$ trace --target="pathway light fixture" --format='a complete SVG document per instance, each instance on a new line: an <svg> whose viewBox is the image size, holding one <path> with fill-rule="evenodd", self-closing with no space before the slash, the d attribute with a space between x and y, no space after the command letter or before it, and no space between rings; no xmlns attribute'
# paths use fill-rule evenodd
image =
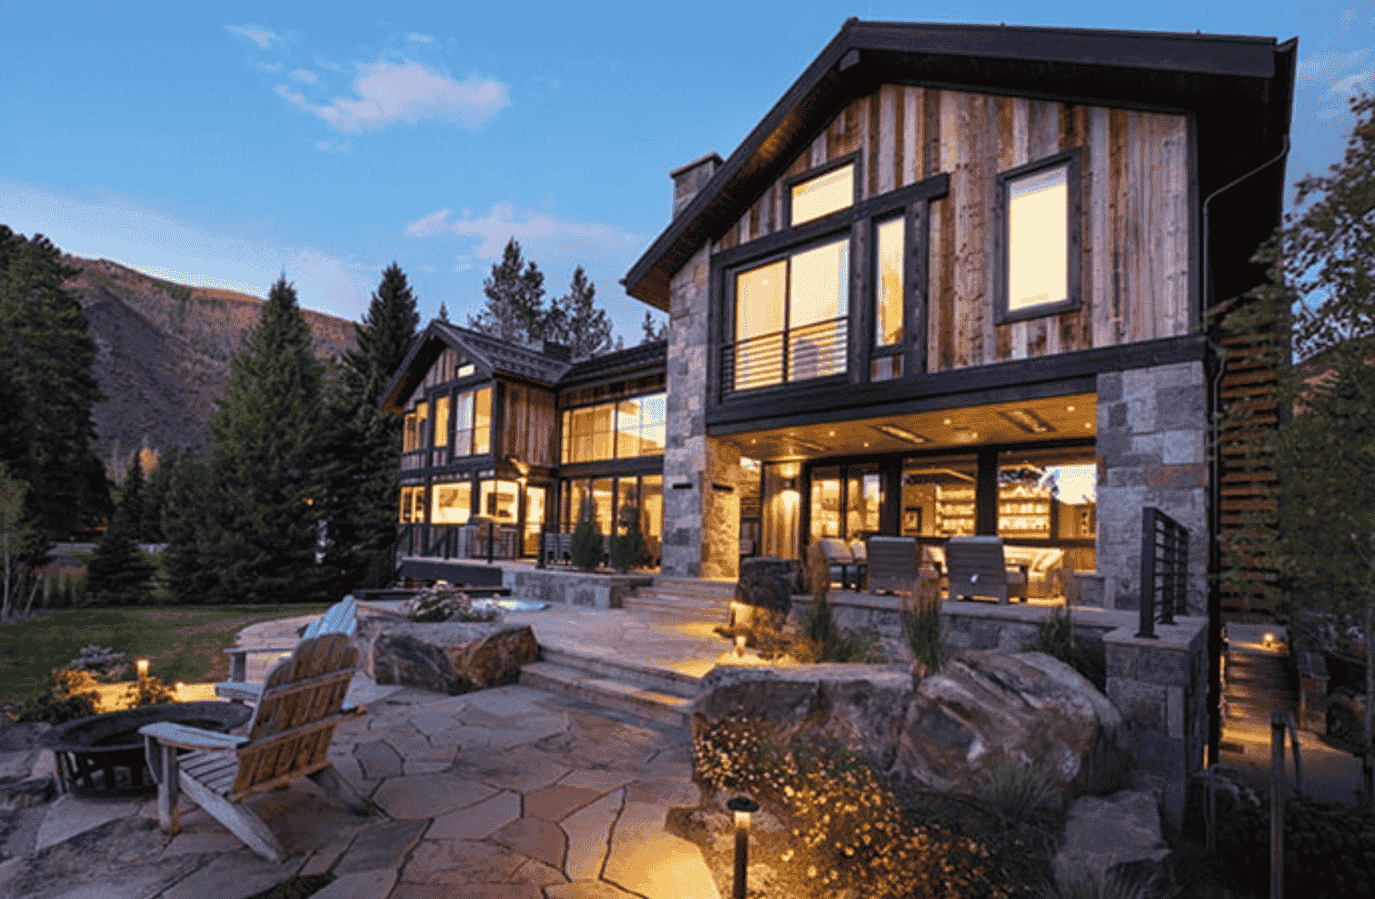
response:
<svg viewBox="0 0 1375 899"><path fill-rule="evenodd" d="M746 899L746 871L748 863L748 837L750 825L750 813L758 811L759 806L748 797L738 796L727 801L726 805L734 814L735 831L733 899Z"/></svg>

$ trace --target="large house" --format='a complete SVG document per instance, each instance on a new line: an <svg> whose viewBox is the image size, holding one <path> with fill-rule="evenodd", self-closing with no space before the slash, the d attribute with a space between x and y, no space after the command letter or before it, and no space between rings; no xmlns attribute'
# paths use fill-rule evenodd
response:
<svg viewBox="0 0 1375 899"><path fill-rule="evenodd" d="M1100 573L1111 605L1137 605L1143 506L1155 506L1189 530L1189 611L1204 613L1224 515L1220 456L1209 426L1229 384L1208 312L1264 278L1250 256L1280 220L1297 47L1271 38L849 21L727 159L711 153L673 171L673 218L623 280L629 294L670 315L667 343L572 364L553 347L536 353L436 321L423 333L390 388L385 407L407 416L401 521L423 537L407 554L459 553L431 528L473 521L503 522L507 555L537 555L540 531L568 531L589 496L607 533L625 503L643 510L662 574L734 579L742 554L797 558L814 538L906 535L934 545L953 535L998 535L1031 566Z"/></svg>

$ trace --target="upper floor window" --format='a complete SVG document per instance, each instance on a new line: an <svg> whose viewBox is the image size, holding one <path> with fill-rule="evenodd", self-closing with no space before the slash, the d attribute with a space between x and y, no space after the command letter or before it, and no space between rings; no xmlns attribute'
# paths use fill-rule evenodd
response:
<svg viewBox="0 0 1375 899"><path fill-rule="evenodd" d="M661 454L665 445L666 393L655 393L563 411L562 460L564 464Z"/></svg>
<svg viewBox="0 0 1375 899"><path fill-rule="evenodd" d="M998 175L1003 214L1001 268L998 286L999 320L1013 320L1064 311L1078 306L1079 167L1077 150Z"/></svg>
<svg viewBox="0 0 1375 899"><path fill-rule="evenodd" d="M794 226L819 218L854 204L854 163L849 163L819 175L793 184L790 189L791 211L790 225Z"/></svg>
<svg viewBox="0 0 1375 899"><path fill-rule="evenodd" d="M458 393L454 405L454 422L455 428L453 450L455 456L487 454L491 448L492 387L487 387Z"/></svg>
<svg viewBox="0 0 1375 899"><path fill-rule="evenodd" d="M422 401L405 414L403 430L403 452L410 452L420 450L427 447L428 436L427 427L429 408L429 402Z"/></svg>
<svg viewBox="0 0 1375 899"><path fill-rule="evenodd" d="M795 252L783 258L734 274L735 345L729 375L734 391L843 373L846 368L850 240L845 238Z"/></svg>
<svg viewBox="0 0 1375 899"><path fill-rule="evenodd" d="M444 447L448 445L449 429L449 419L451 400L449 396L445 395L435 398L434 447Z"/></svg>

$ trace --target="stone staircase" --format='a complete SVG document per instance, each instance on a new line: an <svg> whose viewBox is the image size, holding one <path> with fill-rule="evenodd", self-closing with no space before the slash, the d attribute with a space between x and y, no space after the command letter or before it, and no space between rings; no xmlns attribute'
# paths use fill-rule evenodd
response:
<svg viewBox="0 0 1375 899"><path fill-rule="evenodd" d="M522 666L519 682L668 726L686 726L690 723L692 702L698 692L701 679L663 668L658 668L629 659L582 651L568 646L554 647L542 646L543 661ZM623 600L625 611L670 620L729 623L735 581L656 577L652 587L641 587Z"/></svg>
<svg viewBox="0 0 1375 899"><path fill-rule="evenodd" d="M726 624L730 618L730 604L735 592L735 581L661 576L655 576L653 587L640 587L624 599L624 607L628 610L691 618L695 620L711 620Z"/></svg>
<svg viewBox="0 0 1375 899"><path fill-rule="evenodd" d="M520 684L557 693L595 705L673 727L687 726L690 721L692 700L697 696L700 679L671 671L658 669L621 659L614 660L569 650L542 647L543 661L521 666Z"/></svg>
<svg viewBox="0 0 1375 899"><path fill-rule="evenodd" d="M1251 634L1235 625L1228 624L1229 640L1225 654L1224 691L1223 748L1227 751L1268 756L1270 735L1270 711L1277 708L1297 715L1298 707L1297 690L1287 651L1266 651L1254 642L1258 634Z"/></svg>

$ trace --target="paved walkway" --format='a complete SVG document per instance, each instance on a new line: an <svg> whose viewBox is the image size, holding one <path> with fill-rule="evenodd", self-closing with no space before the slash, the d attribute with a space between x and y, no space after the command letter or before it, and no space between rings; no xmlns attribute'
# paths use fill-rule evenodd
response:
<svg viewBox="0 0 1375 899"><path fill-rule="evenodd" d="M69 796L21 813L22 824L4 848L13 858L0 864L0 896L62 899L244 899L292 876L331 872L336 878L316 899L624 899L720 899L697 846L664 831L668 809L698 805L700 793L691 780L690 734L684 729L657 728L543 691L514 685L453 697L408 688L378 687L359 676L352 692L370 700L368 712L337 727L330 758L343 776L380 809L368 819L354 816L307 781L249 800L281 838L290 855L282 865L263 861L196 806L183 799L182 834L170 839L157 828L155 801L97 801ZM600 644L622 640L705 671L710 660L691 656L721 647L670 622L635 626L623 613L557 608L537 632L567 634L600 618ZM307 617L258 624L241 632L239 645L291 646ZM34 760L0 756L0 777ZM249 678L260 677L271 659L250 657Z"/></svg>

